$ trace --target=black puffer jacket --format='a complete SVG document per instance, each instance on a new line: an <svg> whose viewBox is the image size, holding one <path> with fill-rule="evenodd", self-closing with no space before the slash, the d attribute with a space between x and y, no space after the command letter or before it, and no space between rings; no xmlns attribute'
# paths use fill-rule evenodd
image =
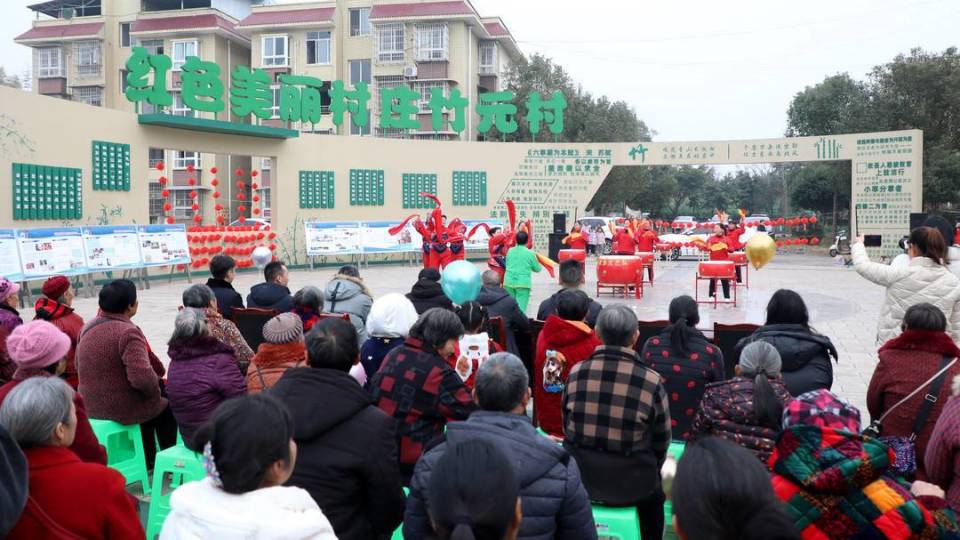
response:
<svg viewBox="0 0 960 540"><path fill-rule="evenodd" d="M270 282L265 282L253 286L250 293L247 297L247 301L248 307L255 308L275 309L282 314L293 309L293 300L289 289L285 286Z"/></svg>
<svg viewBox="0 0 960 540"><path fill-rule="evenodd" d="M410 292L406 296L413 304L418 314L422 314L431 308L438 307L453 310L453 305L450 299L445 295L439 282L427 279L419 279L413 286Z"/></svg>
<svg viewBox="0 0 960 540"><path fill-rule="evenodd" d="M515 332L529 332L530 328L529 320L519 307L515 299L508 294L505 289L499 287L483 286L476 300L487 309L489 317L503 317L507 332L507 351L519 355Z"/></svg>
<svg viewBox="0 0 960 540"><path fill-rule="evenodd" d="M552 314L556 314L559 300L559 295L567 289L563 288L558 291L546 299L542 301L538 309L537 319L545 321L548 316ZM604 307L595 300L591 298L588 313L585 322L592 328L595 326L597 318Z"/></svg>
<svg viewBox="0 0 960 540"><path fill-rule="evenodd" d="M416 466L404 519L403 532L405 538L427 539L434 538L423 491L438 460L450 446L473 440L486 440L502 450L514 465L516 474L520 482L523 513L517 540L588 540L597 538L591 507L575 460L562 448L548 438L537 434L528 417L507 413L478 411L473 413L467 421L449 423L444 441L424 454Z"/></svg>
<svg viewBox="0 0 960 540"><path fill-rule="evenodd" d="M307 490L329 520L340 540L388 539L402 520L405 503L398 467L395 420L373 405L370 397L348 373L329 369L305 368L288 370L269 392L289 407L294 423L294 438L298 446L298 454L293 474L287 483Z"/></svg>
<svg viewBox="0 0 960 540"><path fill-rule="evenodd" d="M760 340L770 343L780 353L782 361L782 377L787 388L792 396L798 396L809 391L819 389L830 389L833 381L833 369L831 358L836 361L838 357L837 350L828 337L810 332L800 324L773 324L760 327L752 335L740 340L736 348L736 357L739 358L740 352L750 342Z"/></svg>

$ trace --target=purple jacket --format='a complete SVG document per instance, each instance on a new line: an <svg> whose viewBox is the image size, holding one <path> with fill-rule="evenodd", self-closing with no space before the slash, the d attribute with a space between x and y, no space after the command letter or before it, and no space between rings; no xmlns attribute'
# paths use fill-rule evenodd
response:
<svg viewBox="0 0 960 540"><path fill-rule="evenodd" d="M0 327L6 330L8 334L14 330L19 325L23 324L23 321L19 314L15 309L5 305L0 308Z"/></svg>
<svg viewBox="0 0 960 540"><path fill-rule="evenodd" d="M170 345L168 352L170 361L166 388L170 406L179 426L184 440L189 442L198 428L208 419L222 402L232 397L245 394L246 390L245 380L238 367L234 355L233 349L209 335L179 341Z"/></svg>

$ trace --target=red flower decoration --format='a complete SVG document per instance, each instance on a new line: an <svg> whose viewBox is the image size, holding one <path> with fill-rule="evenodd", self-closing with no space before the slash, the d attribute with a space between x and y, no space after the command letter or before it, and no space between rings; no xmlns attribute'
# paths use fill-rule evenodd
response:
<svg viewBox="0 0 960 540"><path fill-rule="evenodd" d="M165 170L164 169L164 163L162 162L158 162L155 166L156 170L161 171Z"/></svg>
<svg viewBox="0 0 960 540"><path fill-rule="evenodd" d="M216 166L210 168L210 172L213 174L217 174L218 170Z"/></svg>

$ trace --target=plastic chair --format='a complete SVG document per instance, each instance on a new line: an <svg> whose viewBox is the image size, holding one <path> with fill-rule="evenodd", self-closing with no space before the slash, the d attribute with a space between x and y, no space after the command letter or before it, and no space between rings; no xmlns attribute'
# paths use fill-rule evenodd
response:
<svg viewBox="0 0 960 540"><path fill-rule="evenodd" d="M403 531L403 523L401 523L395 531L391 537L391 540L404 540ZM409 497L410 492L409 488L405 487L403 489L405 496Z"/></svg>
<svg viewBox="0 0 960 540"><path fill-rule="evenodd" d="M636 507L608 507L594 504L592 510L598 536L601 539L632 540L640 540L640 524Z"/></svg>
<svg viewBox="0 0 960 540"><path fill-rule="evenodd" d="M202 456L184 447L173 446L157 454L155 464L152 489L153 493L150 504L147 524L146 537L151 540L159 534L166 518L170 511L170 499L172 491L184 483L202 480L206 474L202 462ZM164 479L169 475L168 490L164 491Z"/></svg>
<svg viewBox="0 0 960 540"><path fill-rule="evenodd" d="M672 504L669 499L664 502L664 524L665 522L664 540L675 540L679 538L676 534L673 528L672 517ZM685 442L679 441L672 441L669 446L668 450L668 454L678 461L679 461L683 454L685 449Z"/></svg>
<svg viewBox="0 0 960 540"><path fill-rule="evenodd" d="M270 319L279 314L277 310L273 309L253 308L233 308L232 316L233 320L245 341L246 341L253 351L257 351L260 344L265 342L262 331L263 327Z"/></svg>
<svg viewBox="0 0 960 540"><path fill-rule="evenodd" d="M107 465L121 473L125 477L127 486L139 482L144 495L149 495L151 488L148 477L142 438L139 424L125 425L108 420L96 419L89 419L92 428L98 440L106 449L108 457Z"/></svg>

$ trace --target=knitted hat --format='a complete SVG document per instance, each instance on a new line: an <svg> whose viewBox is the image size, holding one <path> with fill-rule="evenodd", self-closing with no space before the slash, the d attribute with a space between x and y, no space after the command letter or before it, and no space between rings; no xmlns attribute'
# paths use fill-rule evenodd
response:
<svg viewBox="0 0 960 540"><path fill-rule="evenodd" d="M263 336L267 342L277 344L294 342L302 340L303 336L302 322L299 316L293 313L282 313L269 320L263 327Z"/></svg>
<svg viewBox="0 0 960 540"><path fill-rule="evenodd" d="M20 290L20 286L16 283L12 282L5 278L0 278L0 302L6 301L9 297L16 294Z"/></svg>
<svg viewBox="0 0 960 540"><path fill-rule="evenodd" d="M818 389L802 394L791 401L784 407L783 418L783 425L784 429L797 424L809 425L829 429L834 429L856 433L860 433L860 411L845 400L825 389Z"/></svg>
<svg viewBox="0 0 960 540"><path fill-rule="evenodd" d="M6 345L8 354L20 369L42 369L58 362L66 356L71 346L70 338L51 323L41 320L35 320L16 327L7 338Z"/></svg>
<svg viewBox="0 0 960 540"><path fill-rule="evenodd" d="M51 299L55 300L65 294L70 287L69 279L63 276L53 276L46 280L43 285L41 290L43 295Z"/></svg>

